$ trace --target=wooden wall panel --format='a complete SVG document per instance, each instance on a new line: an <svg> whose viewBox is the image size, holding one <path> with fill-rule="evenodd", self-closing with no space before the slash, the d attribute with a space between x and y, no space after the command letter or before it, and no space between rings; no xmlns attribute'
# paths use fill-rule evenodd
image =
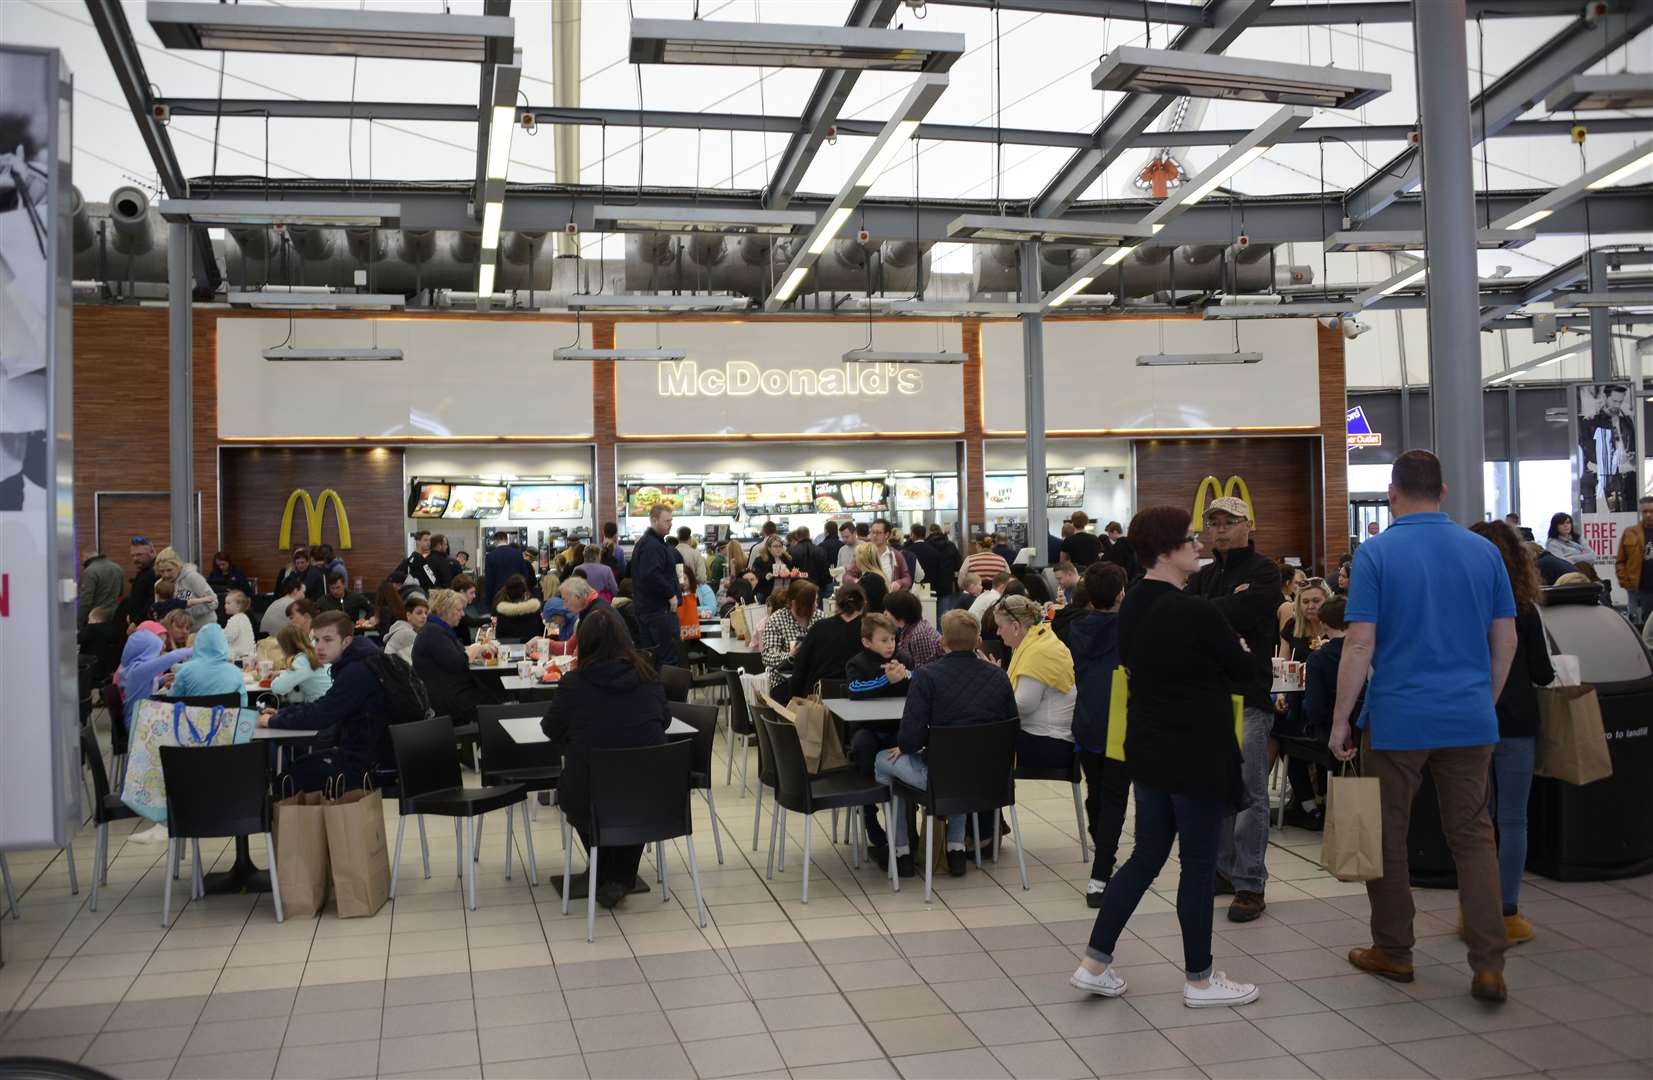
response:
<svg viewBox="0 0 1653 1080"><path fill-rule="evenodd" d="M969 515L954 539L962 546L974 530L986 531L985 498L985 449L984 426L982 326L980 319L964 319L961 329L962 347L968 358L963 368L964 440L965 475L961 478L963 501Z"/></svg>
<svg viewBox="0 0 1653 1080"><path fill-rule="evenodd" d="M596 510L597 536L605 523L619 521L617 480L616 476L617 400L616 362L611 360L593 362L593 431L596 459L592 496ZM615 348L615 321L611 319L594 320L592 327L592 347L600 349Z"/></svg>
<svg viewBox="0 0 1653 1080"><path fill-rule="evenodd" d="M288 557L279 543L281 517L291 491L303 488L316 500L327 487L338 491L348 517L353 547L339 551L352 578L361 577L366 588L373 589L404 557L405 498L402 448L350 448L226 447L223 451L224 529L232 558L247 574L259 576L259 589L269 591ZM322 521L322 541L341 549L337 518L329 503ZM307 526L302 501L293 515L293 543L307 542Z"/></svg>
<svg viewBox="0 0 1653 1080"><path fill-rule="evenodd" d="M1136 509L1159 505L1176 505L1191 512L1202 478L1212 474L1224 483L1232 474L1242 477L1248 486L1257 518L1254 535L1259 551L1273 557L1293 555L1314 562L1314 522L1320 510L1313 483L1319 442L1314 438L1274 438L1146 439L1135 441Z"/></svg>
<svg viewBox="0 0 1653 1080"><path fill-rule="evenodd" d="M1324 507L1325 565L1335 565L1336 559L1349 552L1349 535L1347 421L1345 342L1340 326L1329 329L1318 325L1317 336L1324 488Z"/></svg>

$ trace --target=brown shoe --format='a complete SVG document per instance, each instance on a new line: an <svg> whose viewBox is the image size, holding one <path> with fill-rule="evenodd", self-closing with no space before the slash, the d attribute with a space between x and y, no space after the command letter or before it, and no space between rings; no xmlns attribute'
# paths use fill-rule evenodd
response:
<svg viewBox="0 0 1653 1080"><path fill-rule="evenodd" d="M1261 893L1241 891L1235 894L1235 898L1228 909L1227 916L1229 921L1239 923L1254 921L1264 913L1267 905Z"/></svg>
<svg viewBox="0 0 1653 1080"><path fill-rule="evenodd" d="M1414 981L1414 969L1412 965L1393 962L1374 948L1354 948L1348 954L1349 962L1359 969L1396 982L1409 983Z"/></svg>
<svg viewBox="0 0 1653 1080"><path fill-rule="evenodd" d="M1235 890L1231 879L1219 871L1216 873L1215 880L1214 895L1218 896L1235 894Z"/></svg>
<svg viewBox="0 0 1653 1080"><path fill-rule="evenodd" d="M1470 991L1473 998L1487 1002L1502 1003L1507 1000L1507 991L1505 981L1501 973L1484 971L1474 974Z"/></svg>

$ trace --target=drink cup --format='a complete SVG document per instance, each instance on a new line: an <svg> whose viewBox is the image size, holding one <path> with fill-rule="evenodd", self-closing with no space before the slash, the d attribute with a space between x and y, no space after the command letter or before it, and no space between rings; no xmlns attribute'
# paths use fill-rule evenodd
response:
<svg viewBox="0 0 1653 1080"><path fill-rule="evenodd" d="M257 669L261 680L269 678L272 674L275 666L271 660L259 660L257 664Z"/></svg>
<svg viewBox="0 0 1653 1080"><path fill-rule="evenodd" d="M518 676L522 678L531 678L534 666L531 661L524 660L518 662L517 667Z"/></svg>

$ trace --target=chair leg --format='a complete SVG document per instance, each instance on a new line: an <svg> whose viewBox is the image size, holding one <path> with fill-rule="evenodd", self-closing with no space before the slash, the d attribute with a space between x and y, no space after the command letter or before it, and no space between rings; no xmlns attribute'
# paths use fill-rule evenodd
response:
<svg viewBox="0 0 1653 1080"><path fill-rule="evenodd" d="M276 921L278 924L284 922L284 910L281 895L275 845L272 833L265 833L267 851L268 869L271 885L271 889Z"/></svg>
<svg viewBox="0 0 1653 1080"><path fill-rule="evenodd" d="M564 864L561 895L561 914L565 916L570 912L570 901L572 853L570 848L569 827L566 816L562 812L559 804L559 816L562 821L563 843L563 858ZM588 890L591 885L588 880Z"/></svg>
<svg viewBox="0 0 1653 1080"><path fill-rule="evenodd" d="M886 819L890 836L888 851L888 871L892 892L899 892L900 888L897 867L897 855L895 849L896 823L900 820L897 816L900 809L900 802L899 797L892 794L892 798L886 805Z"/></svg>
<svg viewBox="0 0 1653 1080"><path fill-rule="evenodd" d="M588 850L588 886L587 909L587 938L588 944L594 942L594 934L597 882L597 867L599 855L599 846L593 845Z"/></svg>
<svg viewBox="0 0 1653 1080"><path fill-rule="evenodd" d="M696 902L697 915L700 928L704 929L707 924L707 916L702 894L697 861L691 836L687 845L687 850L688 859Z"/></svg>
<svg viewBox="0 0 1653 1080"><path fill-rule="evenodd" d="M475 880L476 864L472 860L465 865L465 881L467 892L467 906L468 910L474 911L476 907L475 890ZM480 826L480 818L467 817L465 820L467 848L471 846L475 830Z"/></svg>
<svg viewBox="0 0 1653 1080"><path fill-rule="evenodd" d="M779 813L779 804L772 802L771 823L768 852L768 860L766 874L766 879L773 880L775 865L775 856L777 825L777 821Z"/></svg>
<svg viewBox="0 0 1653 1080"><path fill-rule="evenodd" d="M7 909L15 920L20 919L20 915L13 880L4 853L0 851L0 884L3 888Z"/></svg>
<svg viewBox="0 0 1653 1080"><path fill-rule="evenodd" d="M469 847L465 832L467 822L459 817L454 817L456 853L456 876L463 884L464 876L465 854Z"/></svg>
<svg viewBox="0 0 1653 1080"><path fill-rule="evenodd" d="M389 891L390 899L395 899L399 877L399 866L405 830L406 815L399 815L397 833L394 851L391 862L392 874Z"/></svg>
<svg viewBox="0 0 1653 1080"><path fill-rule="evenodd" d="M505 866L505 880L512 881L512 870L513 854L512 850L514 835L513 827L514 811L514 804L506 807L507 812L506 835ZM478 830L480 833L480 822Z"/></svg>
<svg viewBox="0 0 1653 1080"><path fill-rule="evenodd" d="M832 844L837 845L839 837L839 812L837 808L831 810L831 830Z"/></svg>
<svg viewBox="0 0 1653 1080"><path fill-rule="evenodd" d="M980 827L979 813L972 813L971 820L974 836L975 865L978 872L982 870Z"/></svg>
<svg viewBox="0 0 1653 1080"><path fill-rule="evenodd" d="M927 829L925 840L926 855L925 866L925 890L924 899L927 904L932 902L933 894L933 874L934 832L936 821L926 812Z"/></svg>
<svg viewBox="0 0 1653 1080"><path fill-rule="evenodd" d="M1009 808L1014 838L1016 844L1019 867L1023 890L1028 891L1030 887L1027 877L1024 852L1019 830L1019 822L1016 807L1013 803Z"/></svg>
<svg viewBox="0 0 1653 1080"><path fill-rule="evenodd" d="M1090 856L1087 841L1088 824L1085 818L1082 803L1080 784L1076 782L1071 785L1079 840L1081 851L1081 862L1089 862Z"/></svg>
<svg viewBox="0 0 1653 1080"><path fill-rule="evenodd" d="M431 872L427 837L424 815L415 815L419 833L424 877L428 881L431 876Z"/></svg>
<svg viewBox="0 0 1653 1080"><path fill-rule="evenodd" d="M989 824L992 831L992 860L995 866L999 865L1000 857L1001 837L998 814L994 813L990 817Z"/></svg>
<svg viewBox="0 0 1653 1080"><path fill-rule="evenodd" d="M97 908L99 886L106 877L106 850L108 831L107 822L97 826L94 853L94 862L89 910L95 912Z"/></svg>
<svg viewBox="0 0 1653 1080"><path fill-rule="evenodd" d="M172 846L172 856L171 877L175 880L179 879L181 875L181 871L183 848L181 844Z"/></svg>
<svg viewBox="0 0 1653 1080"><path fill-rule="evenodd" d="M199 843L199 839L192 839L192 899L204 899L205 894L204 887L204 878Z"/></svg>
<svg viewBox="0 0 1653 1080"><path fill-rule="evenodd" d="M479 861L479 857L482 829L486 816L479 816L474 819L472 827L473 837L471 848L471 857L473 862Z"/></svg>
<svg viewBox="0 0 1653 1080"><path fill-rule="evenodd" d="M754 816L752 849L755 853L758 849L763 796L763 786L760 782L757 786L756 802ZM743 783L743 796L745 789Z"/></svg>
<svg viewBox="0 0 1653 1080"><path fill-rule="evenodd" d="M720 830L712 788L709 784L703 791L708 807L717 859L719 866L724 864L723 850L721 844Z"/></svg>
<svg viewBox="0 0 1653 1080"><path fill-rule="evenodd" d="M858 808L850 808L847 814L848 832L852 855L852 869L858 870L861 863L861 836L864 832L864 813L857 813Z"/></svg>
<svg viewBox="0 0 1653 1080"><path fill-rule="evenodd" d="M802 875L802 903L807 906L811 856L811 840L813 829L813 814L804 814L805 825L804 829ZM836 844L836 832L833 839Z"/></svg>
<svg viewBox="0 0 1653 1080"><path fill-rule="evenodd" d="M162 928L166 929L170 922L170 908L173 877L169 867L164 867L163 872L164 883L163 896L163 909L161 923ZM182 841L178 840L171 840L168 845L169 849L168 853L169 857L181 849ZM13 897L12 902L14 914L16 910L15 900ZM7 878L9 894L9 874Z"/></svg>
<svg viewBox="0 0 1653 1080"><path fill-rule="evenodd" d="M68 874L72 895L79 895L78 873L75 861L72 841L65 844L64 851L67 862Z"/></svg>
<svg viewBox="0 0 1653 1080"><path fill-rule="evenodd" d="M525 795L524 804L529 809L525 811L523 818L523 829L526 853L531 886L538 886L539 882L532 830L530 820L534 799L532 793Z"/></svg>
<svg viewBox="0 0 1653 1080"><path fill-rule="evenodd" d="M741 756L742 762L742 798L748 789L750 753L751 749L750 742L743 735Z"/></svg>
<svg viewBox="0 0 1653 1080"><path fill-rule="evenodd" d="M776 870L781 873L785 873L785 858L787 842L787 811L777 803L778 815Z"/></svg>
<svg viewBox="0 0 1653 1080"><path fill-rule="evenodd" d="M656 842L656 857L658 874L662 892L662 904L670 901L670 893L664 844L662 840L661 842Z"/></svg>
<svg viewBox="0 0 1653 1080"><path fill-rule="evenodd" d="M726 765L726 787L732 784L733 771L735 754L735 734L732 728L732 710L731 716L725 730L728 753L728 759ZM743 789L742 793L744 796L744 768L743 771Z"/></svg>

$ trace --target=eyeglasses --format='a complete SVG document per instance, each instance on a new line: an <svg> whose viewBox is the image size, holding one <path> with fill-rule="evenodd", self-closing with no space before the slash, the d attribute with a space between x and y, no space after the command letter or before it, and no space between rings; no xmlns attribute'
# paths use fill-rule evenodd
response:
<svg viewBox="0 0 1653 1080"><path fill-rule="evenodd" d="M1186 536L1182 542L1182 545L1198 544L1199 540L1199 533L1191 533Z"/></svg>
<svg viewBox="0 0 1653 1080"><path fill-rule="evenodd" d="M1320 588L1324 589L1327 585L1327 581L1323 578L1317 577L1307 578L1299 584L1299 589L1314 588Z"/></svg>
<svg viewBox="0 0 1653 1080"><path fill-rule="evenodd" d="M1214 519L1210 519L1205 522L1205 528L1211 530L1225 530L1236 527L1243 523L1235 519L1224 520Z"/></svg>

